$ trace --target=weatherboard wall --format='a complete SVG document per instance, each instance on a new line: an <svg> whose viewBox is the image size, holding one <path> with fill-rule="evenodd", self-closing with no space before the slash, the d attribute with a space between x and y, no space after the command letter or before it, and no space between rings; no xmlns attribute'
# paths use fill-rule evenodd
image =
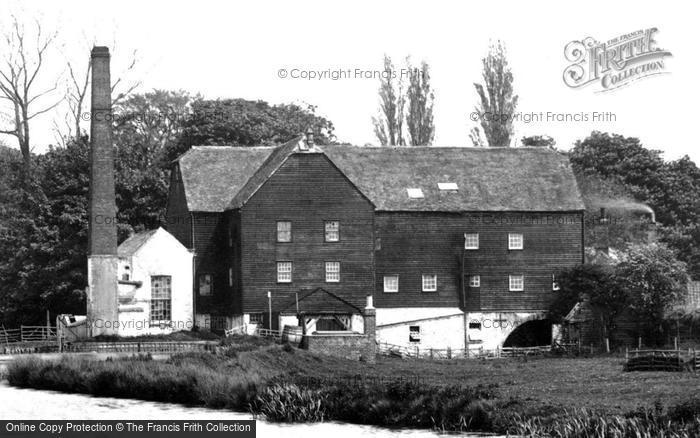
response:
<svg viewBox="0 0 700 438"><path fill-rule="evenodd" d="M360 308L364 307L367 295L373 291L373 228L374 214L372 205L322 153L294 153L262 185L243 206L240 211L242 305L245 313L264 312L268 310L267 292L271 291L273 310L294 300L295 292L322 287ZM277 261L293 261L292 283L277 283ZM340 242L325 242L324 221L340 220ZM340 261L340 283L325 282L325 261ZM292 242L277 242L277 221L292 221Z"/></svg>

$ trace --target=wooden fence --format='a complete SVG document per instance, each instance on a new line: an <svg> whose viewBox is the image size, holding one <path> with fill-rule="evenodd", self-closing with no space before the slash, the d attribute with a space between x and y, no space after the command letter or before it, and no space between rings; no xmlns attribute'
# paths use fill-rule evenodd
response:
<svg viewBox="0 0 700 438"><path fill-rule="evenodd" d="M68 343L62 347L64 352L87 352L108 353L117 352L138 353L142 352L157 353L175 353L184 352L213 351L219 342L199 341L183 341L179 342L159 341L148 341L146 342L78 342Z"/></svg>
<svg viewBox="0 0 700 438"><path fill-rule="evenodd" d="M688 350L644 350L636 349L634 350L626 350L625 355L625 371L692 371L696 372L700 367L700 358L694 349Z"/></svg>
<svg viewBox="0 0 700 438"><path fill-rule="evenodd" d="M55 327L43 326L27 326L23 325L16 329L10 329L0 328L0 345L4 344L5 345L13 343L47 341L56 340L57 335Z"/></svg>
<svg viewBox="0 0 700 438"><path fill-rule="evenodd" d="M408 358L443 359L474 358L493 359L497 358L520 357L542 355L551 351L551 346L519 347L506 347L494 349L454 349L448 348L444 349L426 348L422 348L418 346L409 346L392 344L382 341L378 341L378 353L390 356Z"/></svg>

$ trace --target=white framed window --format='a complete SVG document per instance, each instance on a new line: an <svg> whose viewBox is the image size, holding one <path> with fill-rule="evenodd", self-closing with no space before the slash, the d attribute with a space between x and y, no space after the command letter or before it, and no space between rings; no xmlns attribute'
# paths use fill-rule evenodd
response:
<svg viewBox="0 0 700 438"><path fill-rule="evenodd" d="M277 262L277 283L292 283L292 261L283 261L281 262Z"/></svg>
<svg viewBox="0 0 700 438"><path fill-rule="evenodd" d="M207 296L211 295L212 291L213 279L213 274L200 274L198 284L199 282L199 292L200 296Z"/></svg>
<svg viewBox="0 0 700 438"><path fill-rule="evenodd" d="M249 318L250 324L262 324L263 322L263 313L250 313Z"/></svg>
<svg viewBox="0 0 700 438"><path fill-rule="evenodd" d="M171 276L151 276L151 286L150 319L151 323L171 321L171 313L172 281Z"/></svg>
<svg viewBox="0 0 700 438"><path fill-rule="evenodd" d="M524 276L522 275L510 275L509 278L509 290L512 291L523 291L524 289Z"/></svg>
<svg viewBox="0 0 700 438"><path fill-rule="evenodd" d="M383 277L384 288L384 292L395 293L399 291L399 275L389 275Z"/></svg>
<svg viewBox="0 0 700 438"><path fill-rule="evenodd" d="M556 275L552 274L552 290L554 291L558 291L560 290L560 286L558 281L557 280Z"/></svg>
<svg viewBox="0 0 700 438"><path fill-rule="evenodd" d="M325 278L326 282L340 282L340 262L325 262Z"/></svg>
<svg viewBox="0 0 700 438"><path fill-rule="evenodd" d="M337 242L340 240L339 227L339 221L325 221L325 230L324 237L326 242Z"/></svg>
<svg viewBox="0 0 700 438"><path fill-rule="evenodd" d="M414 199L420 199L424 198L424 196L421 188L407 188L407 193L409 198Z"/></svg>
<svg viewBox="0 0 700 438"><path fill-rule="evenodd" d="M480 276L478 275L470 275L468 278L469 283L469 287L473 287L475 288L480 287Z"/></svg>
<svg viewBox="0 0 700 438"><path fill-rule="evenodd" d="M427 274L429 275L423 274L422 277L422 292L432 292L437 291L437 275Z"/></svg>
<svg viewBox="0 0 700 438"><path fill-rule="evenodd" d="M508 236L508 249L511 250L522 250L523 248L523 234L517 233L509 233Z"/></svg>
<svg viewBox="0 0 700 438"><path fill-rule="evenodd" d="M464 236L464 248L473 250L475 249L479 249L479 234L477 233L465 233Z"/></svg>
<svg viewBox="0 0 700 438"><path fill-rule="evenodd" d="M420 326L409 326L409 342L412 343L419 343L421 339L421 335Z"/></svg>
<svg viewBox="0 0 700 438"><path fill-rule="evenodd" d="M457 183L447 182L441 182L443 183L438 183L438 187L440 191L458 191L458 187Z"/></svg>
<svg viewBox="0 0 700 438"><path fill-rule="evenodd" d="M291 221L277 221L277 242L292 242L292 225Z"/></svg>

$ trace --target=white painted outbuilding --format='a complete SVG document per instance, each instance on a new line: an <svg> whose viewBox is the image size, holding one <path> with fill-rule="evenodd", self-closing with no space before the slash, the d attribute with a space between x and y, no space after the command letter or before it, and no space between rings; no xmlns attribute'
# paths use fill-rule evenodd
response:
<svg viewBox="0 0 700 438"><path fill-rule="evenodd" d="M118 309L119 327L118 332L120 336L133 336L171 333L182 330L191 330L194 324L192 287L193 283L192 272L193 254L173 236L162 228L132 235L118 247L119 262L118 267Z"/></svg>

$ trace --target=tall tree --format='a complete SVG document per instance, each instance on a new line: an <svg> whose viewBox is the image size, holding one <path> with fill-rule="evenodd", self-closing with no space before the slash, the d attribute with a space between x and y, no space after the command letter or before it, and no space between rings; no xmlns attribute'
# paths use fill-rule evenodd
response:
<svg viewBox="0 0 700 438"><path fill-rule="evenodd" d="M372 118L375 134L381 145L396 146L401 146L405 145L404 132L403 126L404 118L405 97L403 87L404 87L402 75L397 76L395 67L388 55L384 55L384 73L380 79L379 97L380 103L379 115Z"/></svg>
<svg viewBox="0 0 700 438"><path fill-rule="evenodd" d="M479 125L473 127L470 133L470 138L474 146L510 146L514 133L512 116L517 108L518 96L514 94L513 81L513 75L507 60L505 44L499 40L490 45L488 55L482 59L483 70L482 75L483 84L473 83L479 98L479 104L474 109L479 115Z"/></svg>
<svg viewBox="0 0 700 438"><path fill-rule="evenodd" d="M407 96L408 110L406 116L406 122L411 146L424 146L431 145L435 134L435 129L433 121L433 115L434 93L431 87L429 65L423 60L420 69L412 67L407 60L407 65L409 73L409 85L407 91Z"/></svg>
<svg viewBox="0 0 700 438"><path fill-rule="evenodd" d="M35 21L34 29L28 31L13 14L9 27L0 34L0 52L3 59L0 65L0 101L4 100L7 105L0 107L0 112L5 112L10 124L0 124L0 133L16 137L23 158L25 175L29 174L31 163L30 120L53 109L60 103L60 99L51 96L58 86L58 80L53 86L40 84L39 77L45 65L45 60L56 38L56 32L45 32L39 20Z"/></svg>

